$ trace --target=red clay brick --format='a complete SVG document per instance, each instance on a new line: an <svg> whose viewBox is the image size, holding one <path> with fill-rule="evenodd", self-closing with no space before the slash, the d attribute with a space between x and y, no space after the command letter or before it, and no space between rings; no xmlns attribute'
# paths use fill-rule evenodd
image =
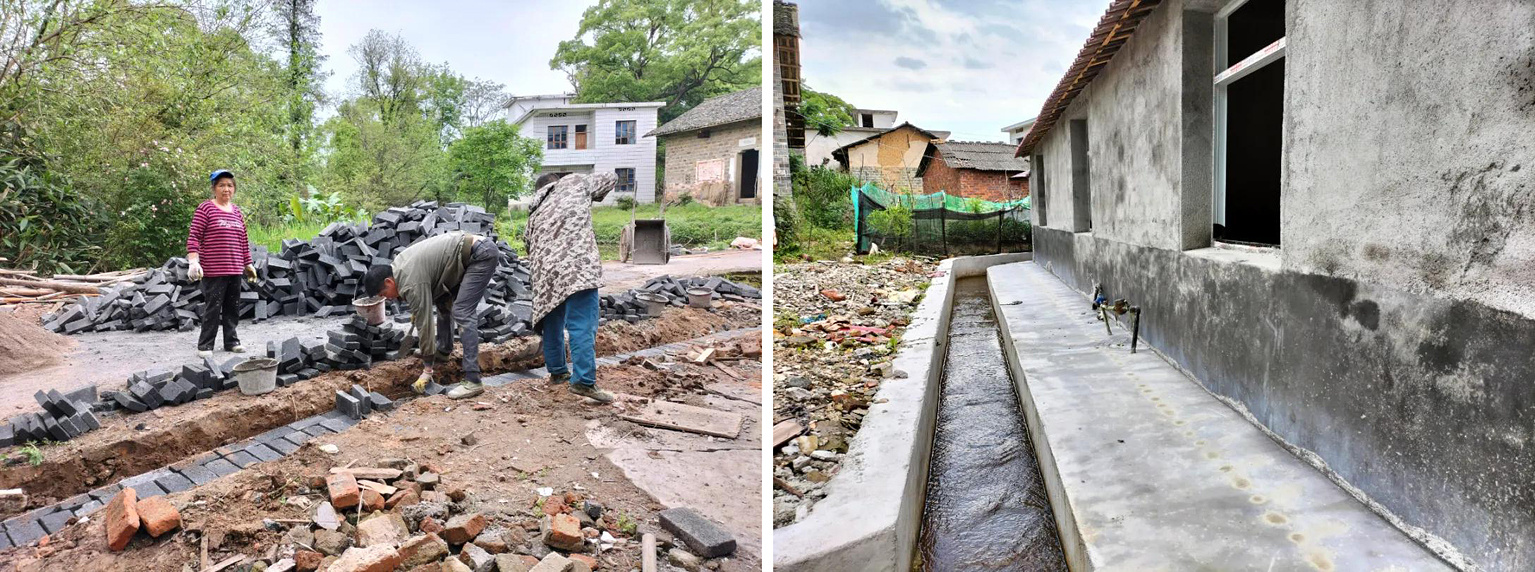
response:
<svg viewBox="0 0 1535 572"><path fill-rule="evenodd" d="M338 509L342 509L357 506L360 501L360 490L355 478L349 473L331 474L327 479L327 486L332 505Z"/></svg>
<svg viewBox="0 0 1535 572"><path fill-rule="evenodd" d="M482 514L475 513L455 516L448 521L442 533L443 539L454 545L461 545L469 542L483 531L487 523L486 519Z"/></svg>
<svg viewBox="0 0 1535 572"><path fill-rule="evenodd" d="M110 551L120 551L124 549L141 526L141 520L137 510L137 500L136 491L131 488L125 488L111 499L105 509L105 525Z"/></svg>
<svg viewBox="0 0 1535 572"><path fill-rule="evenodd" d="M419 496L415 491L407 489L402 489L397 491L386 500L385 507L389 509L394 509L401 506L410 506L419 502Z"/></svg>
<svg viewBox="0 0 1535 572"><path fill-rule="evenodd" d="M572 560L581 562L586 564L587 568L590 570L598 570L598 563L596 559L590 556L583 554L571 554L567 557Z"/></svg>
<svg viewBox="0 0 1535 572"><path fill-rule="evenodd" d="M162 495L137 501L136 507L143 527L151 536L157 537L181 525L181 518L178 511Z"/></svg>
<svg viewBox="0 0 1535 572"><path fill-rule="evenodd" d="M579 521L576 517L568 514L558 514L552 516L548 533L544 539L545 544L551 547L566 550L577 550L584 546L584 540Z"/></svg>
<svg viewBox="0 0 1535 572"><path fill-rule="evenodd" d="M371 512L381 510L385 508L385 499L378 492L371 489L362 489L360 493L361 497L361 502L364 510Z"/></svg>

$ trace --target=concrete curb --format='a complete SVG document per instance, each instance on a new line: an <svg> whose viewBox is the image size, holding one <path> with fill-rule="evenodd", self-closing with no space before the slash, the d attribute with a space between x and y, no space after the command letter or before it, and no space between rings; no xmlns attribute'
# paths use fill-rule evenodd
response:
<svg viewBox="0 0 1535 572"><path fill-rule="evenodd" d="M940 276L933 279L904 334L893 362L896 371L906 373L908 378L887 380L876 394L868 416L849 446L848 454L838 473L827 485L827 496L815 505L804 520L773 531L773 569L780 572L910 571L920 524L936 413L938 382L953 296L952 281L958 278L982 275L990 265L1032 260L1030 253L948 259L939 264Z"/></svg>

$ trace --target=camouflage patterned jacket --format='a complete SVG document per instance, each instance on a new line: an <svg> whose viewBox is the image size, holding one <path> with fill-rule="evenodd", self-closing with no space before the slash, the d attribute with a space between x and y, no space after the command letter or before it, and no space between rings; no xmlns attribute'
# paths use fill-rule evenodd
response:
<svg viewBox="0 0 1535 572"><path fill-rule="evenodd" d="M601 259L597 246L591 218L591 204L603 198L616 187L616 176L613 172L589 175L577 174L568 175L554 183L537 190L531 203L526 235L533 297L533 320L535 324L576 291L602 287Z"/></svg>

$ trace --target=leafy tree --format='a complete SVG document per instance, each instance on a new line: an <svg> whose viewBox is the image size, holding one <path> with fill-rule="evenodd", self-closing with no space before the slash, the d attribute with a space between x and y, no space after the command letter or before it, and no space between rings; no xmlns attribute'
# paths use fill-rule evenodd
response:
<svg viewBox="0 0 1535 572"><path fill-rule="evenodd" d="M603 0L585 11L575 38L561 42L550 63L551 68L566 71L580 102L665 101L659 117L663 122L676 117L708 97L759 85L761 58L759 4L751 0Z"/></svg>
<svg viewBox="0 0 1535 572"><path fill-rule="evenodd" d="M337 114L325 124L324 129L330 136L330 151L323 180L326 188L341 191L370 210L377 210L414 201L425 196L441 197L439 193L447 189L437 183L446 180L445 157L436 125L418 112L397 115L390 123L385 121L380 101L360 98L341 103Z"/></svg>
<svg viewBox="0 0 1535 572"><path fill-rule="evenodd" d="M541 141L519 135L517 128L501 119L464 130L463 137L453 143L449 150L449 159L454 175L454 186L460 198L480 201L491 212L498 213L505 208L507 199L521 196L531 190L532 176L542 161Z"/></svg>
<svg viewBox="0 0 1535 572"><path fill-rule="evenodd" d="M287 54L285 75L287 122L285 126L290 153L285 159L287 170L282 174L283 184L292 188L295 196L304 197L308 195L308 183L314 171L314 159L319 145L315 137L314 111L324 100L322 64L327 57L319 53L320 40L319 17L314 14L315 0L276 0L273 5L277 16L273 29L274 36L278 38Z"/></svg>
<svg viewBox="0 0 1535 572"><path fill-rule="evenodd" d="M501 116L501 112L508 99L504 84L483 80L475 79L468 82L464 96L462 118L462 127L467 128L478 127Z"/></svg>
<svg viewBox="0 0 1535 572"><path fill-rule="evenodd" d="M826 137L834 136L843 129L855 125L854 116L857 110L853 105L832 94L812 90L802 86L802 98L798 111L804 119L806 128Z"/></svg>
<svg viewBox="0 0 1535 572"><path fill-rule="evenodd" d="M379 120L388 125L408 116L420 114L425 67L414 49L402 37L371 29L361 42L350 47L348 52L360 66L354 83L360 90L362 99L370 100L375 105Z"/></svg>

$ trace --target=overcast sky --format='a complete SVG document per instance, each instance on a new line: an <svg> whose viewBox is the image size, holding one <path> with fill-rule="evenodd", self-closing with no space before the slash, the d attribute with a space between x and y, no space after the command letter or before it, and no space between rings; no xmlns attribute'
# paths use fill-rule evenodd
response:
<svg viewBox="0 0 1535 572"><path fill-rule="evenodd" d="M1109 4L1109 0L800 0L801 43L804 82L814 90L835 94L859 108L898 110L898 121L909 121L923 129L951 131L954 140L1006 141L1000 128L1035 116Z"/></svg>
<svg viewBox="0 0 1535 572"><path fill-rule="evenodd" d="M506 85L507 92L516 95L559 93L571 90L564 73L550 69L548 64L560 41L571 39L578 28L582 12L596 0L443 0L426 3L418 0L321 0L316 8L322 35L322 52L329 57L324 66L331 74L326 83L328 94L344 96L355 93L351 80L358 67L347 51L348 47L360 41L371 28L399 34L417 50L424 61L438 64L446 62L455 71L465 77L492 80Z"/></svg>

